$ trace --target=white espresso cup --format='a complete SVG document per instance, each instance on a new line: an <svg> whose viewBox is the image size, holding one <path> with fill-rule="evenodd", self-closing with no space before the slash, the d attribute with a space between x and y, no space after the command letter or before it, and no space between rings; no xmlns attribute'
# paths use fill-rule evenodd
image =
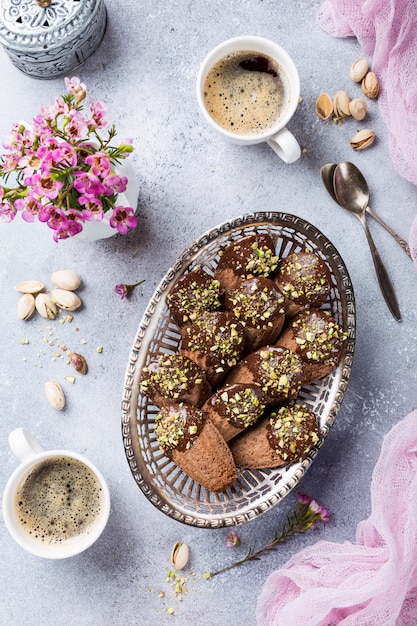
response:
<svg viewBox="0 0 417 626"><path fill-rule="evenodd" d="M10 433L9 440L10 447L21 463L8 480L3 495L2 506L3 517L8 531L19 545L34 555L51 559L61 559L77 555L92 545L99 538L107 523L110 511L110 494L104 478L94 464L81 454L65 450L44 450L28 431L19 428Z"/></svg>
<svg viewBox="0 0 417 626"><path fill-rule="evenodd" d="M297 68L288 53L280 46L274 42L265 38L256 36L240 36L225 41L217 46L206 56L199 69L197 80L197 100L205 118L217 132L235 144L248 145L266 142L285 163L292 163L300 157L301 151L298 142L286 126L294 114L299 103L300 91L300 83ZM273 86L271 67L256 70L252 64L252 70L245 72L248 83L244 85L245 78L240 70L234 71L229 63L244 57L243 53L252 53L253 57L268 61L272 60L272 67L278 68L278 75ZM220 93L214 94L211 104L206 97L213 87L211 81L220 61L222 66L222 86L226 85L226 89L231 88L228 92L220 88ZM272 96L275 101L278 82L283 94L281 106L274 106L274 115L266 121L264 114L271 115L262 105L270 106L269 95L266 90L270 88L276 90ZM239 117L247 121L244 131ZM241 95L246 90L246 103ZM259 74L270 74L263 77Z"/></svg>

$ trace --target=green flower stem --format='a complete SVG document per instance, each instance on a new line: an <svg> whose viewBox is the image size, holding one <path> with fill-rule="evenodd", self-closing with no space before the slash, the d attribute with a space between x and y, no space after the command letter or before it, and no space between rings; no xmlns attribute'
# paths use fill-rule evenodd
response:
<svg viewBox="0 0 417 626"><path fill-rule="evenodd" d="M287 520L283 528L279 534L276 534L272 541L261 548L255 551L251 547L245 557L211 573L205 574L205 578L212 578L217 575L225 572L247 562L259 560L261 554L274 550L277 546L293 536L316 526L317 521L325 521L320 512L313 511L308 504L299 503L297 509L291 514L287 516Z"/></svg>

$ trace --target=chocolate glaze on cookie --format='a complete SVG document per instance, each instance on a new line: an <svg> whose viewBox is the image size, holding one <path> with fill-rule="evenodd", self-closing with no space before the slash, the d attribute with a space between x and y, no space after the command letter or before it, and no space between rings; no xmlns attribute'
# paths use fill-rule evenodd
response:
<svg viewBox="0 0 417 626"><path fill-rule="evenodd" d="M222 381L228 372L240 359L245 346L244 328L241 322L230 312L212 312L205 313L192 324L182 329L182 336L181 353L193 360L203 369L212 388L216 388Z"/></svg>
<svg viewBox="0 0 417 626"><path fill-rule="evenodd" d="M284 298L271 279L263 277L254 277L241 281L237 287L227 292L225 296L225 308L235 314L237 318L244 323L246 339L246 352L252 352L262 346L273 343L281 330L285 319Z"/></svg>
<svg viewBox="0 0 417 626"><path fill-rule="evenodd" d="M142 370L140 385L141 390L158 408L173 402L178 403L183 402L200 407L211 394L212 390L204 372L194 361L181 354L162 354L150 361Z"/></svg>
<svg viewBox="0 0 417 626"><path fill-rule="evenodd" d="M222 290L219 281L211 276L201 268L198 267L193 270L179 279L167 297L168 306L173 319L178 326L192 323L205 312L219 310L222 306Z"/></svg>
<svg viewBox="0 0 417 626"><path fill-rule="evenodd" d="M259 234L243 237L231 243L220 252L220 259L216 269L214 275L220 282L225 290L229 290L237 287L240 280L255 276L271 277L277 268L278 264L278 258L275 254L275 247L271 237L267 234L263 233Z"/></svg>
<svg viewBox="0 0 417 626"><path fill-rule="evenodd" d="M211 396L203 406L202 410L206 412L226 441L228 441L246 429L256 423L263 413L266 406L266 401L264 393L259 385L233 384L221 388Z"/></svg>
<svg viewBox="0 0 417 626"><path fill-rule="evenodd" d="M339 361L343 347L343 343L347 336L336 320L327 313L321 310L302 311L295 316L284 330L278 341L280 346L284 346L299 354L305 365L305 384L310 383L323 377L328 374Z"/></svg>
<svg viewBox="0 0 417 626"><path fill-rule="evenodd" d="M328 298L331 287L331 278L329 269L324 261L316 254L309 252L293 252L281 261L279 267L275 280L276 284L287 300L286 303L286 314L289 316L293 315L305 308L320 308Z"/></svg>
<svg viewBox="0 0 417 626"><path fill-rule="evenodd" d="M266 397L268 405L275 404L295 398L304 380L304 366L300 357L289 349L278 346L265 346L252 353L240 361L227 377L227 384L237 383L248 384L259 384Z"/></svg>

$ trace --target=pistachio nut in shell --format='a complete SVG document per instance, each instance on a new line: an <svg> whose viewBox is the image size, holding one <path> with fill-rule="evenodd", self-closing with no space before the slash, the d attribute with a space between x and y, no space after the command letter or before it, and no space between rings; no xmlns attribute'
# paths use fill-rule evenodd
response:
<svg viewBox="0 0 417 626"><path fill-rule="evenodd" d="M54 289L51 293L51 297L53 301L59 308L71 311L73 311L79 308L81 304L81 300L74 292L62 289Z"/></svg>
<svg viewBox="0 0 417 626"><path fill-rule="evenodd" d="M316 101L315 109L316 113L321 119L326 120L332 115L333 111L333 102L331 98L328 93L322 92L318 97Z"/></svg>
<svg viewBox="0 0 417 626"><path fill-rule="evenodd" d="M55 304L49 295L43 293L39 293L35 299L35 305L36 309L41 316L47 319L55 319L57 312L57 308Z"/></svg>
<svg viewBox="0 0 417 626"><path fill-rule="evenodd" d="M370 129L364 129L357 132L350 140L350 144L354 150L359 150L364 149L370 146L374 142L375 138L375 132Z"/></svg>
<svg viewBox="0 0 417 626"><path fill-rule="evenodd" d="M360 58L353 63L350 69L349 75L351 79L355 82L359 83L364 78L368 71L369 67L368 61L364 58Z"/></svg>
<svg viewBox="0 0 417 626"><path fill-rule="evenodd" d="M35 298L33 294L27 293L20 298L18 304L17 309L17 313L18 317L22 320L26 320L30 318L33 313L35 309Z"/></svg>
<svg viewBox="0 0 417 626"><path fill-rule="evenodd" d="M374 72L368 72L362 81L362 90L365 96L371 99L377 98L379 91L379 82L377 77Z"/></svg>
<svg viewBox="0 0 417 626"><path fill-rule="evenodd" d="M349 106L349 110L352 117L357 120L360 121L364 119L367 113L367 105L365 101L361 98L355 98L350 102Z"/></svg>
<svg viewBox="0 0 417 626"><path fill-rule="evenodd" d="M45 393L49 403L55 410L62 410L65 406L65 396L61 386L56 380L52 380L45 383Z"/></svg>
<svg viewBox="0 0 417 626"><path fill-rule="evenodd" d="M57 288L71 291L75 291L79 287L81 283L81 279L74 271L70 270L59 270L52 273L51 278L52 281Z"/></svg>
<svg viewBox="0 0 417 626"><path fill-rule="evenodd" d="M187 544L180 542L176 542L173 547L171 554L170 560L175 569L179 570L183 569L186 565L188 561L189 555L189 548Z"/></svg>
<svg viewBox="0 0 417 626"><path fill-rule="evenodd" d="M32 280L24 281L19 283L15 286L15 290L22 293L27 294L31 294L35 295L43 290L44 286L40 281Z"/></svg>
<svg viewBox="0 0 417 626"><path fill-rule="evenodd" d="M333 100L333 104L334 112L337 117L344 117L350 115L349 106L350 98L347 92L342 90L336 92Z"/></svg>

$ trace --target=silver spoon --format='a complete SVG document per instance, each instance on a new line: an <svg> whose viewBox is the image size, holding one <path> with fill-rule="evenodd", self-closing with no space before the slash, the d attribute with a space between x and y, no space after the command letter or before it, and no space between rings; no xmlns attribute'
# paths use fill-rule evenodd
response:
<svg viewBox="0 0 417 626"><path fill-rule="evenodd" d="M360 182L360 188L366 200L366 211L392 236L403 249L411 259L411 255L408 243L389 226L379 215L375 213L367 203L369 200L369 190L365 179L358 168L354 164L350 163L351 170L357 170L357 177ZM333 183L334 171L337 164L329 163L321 167L321 175L323 183L326 189L335 202L339 204L334 191Z"/></svg>
<svg viewBox="0 0 417 626"><path fill-rule="evenodd" d="M360 181L357 177L357 168L352 169L350 163L345 162L337 165L334 171L333 184L334 192L338 202L342 207L351 212L360 220L365 232L371 252L380 288L389 309L393 316L397 321L401 321L401 316L394 290L386 269L378 252L369 229L366 219L366 199L360 187Z"/></svg>

